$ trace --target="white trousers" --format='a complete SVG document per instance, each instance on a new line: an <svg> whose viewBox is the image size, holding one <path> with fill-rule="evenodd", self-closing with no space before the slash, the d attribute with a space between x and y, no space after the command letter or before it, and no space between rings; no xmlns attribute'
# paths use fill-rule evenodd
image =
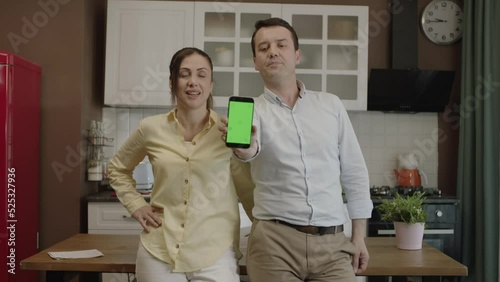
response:
<svg viewBox="0 0 500 282"><path fill-rule="evenodd" d="M145 249L140 242L137 254L136 263L136 274L137 282L239 282L239 267L233 247L229 248L223 255L223 256L212 265L199 271L189 272L172 272L172 266L156 258Z"/></svg>

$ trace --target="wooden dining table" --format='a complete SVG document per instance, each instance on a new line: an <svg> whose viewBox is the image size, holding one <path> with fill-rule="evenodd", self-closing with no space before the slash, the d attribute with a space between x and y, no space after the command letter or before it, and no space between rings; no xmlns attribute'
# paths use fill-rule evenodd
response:
<svg viewBox="0 0 500 282"><path fill-rule="evenodd" d="M20 268L25 270L46 271L47 281L53 282L64 281L76 273L84 273L88 276L94 277L98 281L98 273L134 273L136 254L139 241L139 235L77 234L21 261ZM360 275L367 276L468 276L468 271L467 267L433 247L424 243L422 249L413 251L401 250L396 247L396 241L394 237L367 237L365 241L370 255L370 260L367 270ZM103 253L103 256L94 258L64 259L52 259L47 252L75 251L96 249ZM245 265L240 265L240 269L243 275L246 271ZM84 281L92 281L88 278Z"/></svg>

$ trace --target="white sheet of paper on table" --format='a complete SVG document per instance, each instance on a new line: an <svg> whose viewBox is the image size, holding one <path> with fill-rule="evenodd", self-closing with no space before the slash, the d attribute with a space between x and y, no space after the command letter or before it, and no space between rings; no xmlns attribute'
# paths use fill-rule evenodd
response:
<svg viewBox="0 0 500 282"><path fill-rule="evenodd" d="M48 252L48 255L54 259L70 259L87 258L91 258L103 256L105 255L96 249L92 249L90 250L71 251L59 252Z"/></svg>

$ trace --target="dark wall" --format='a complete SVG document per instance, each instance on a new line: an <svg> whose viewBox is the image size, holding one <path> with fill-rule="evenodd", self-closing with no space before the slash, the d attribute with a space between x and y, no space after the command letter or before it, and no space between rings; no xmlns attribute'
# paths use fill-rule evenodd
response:
<svg viewBox="0 0 500 282"><path fill-rule="evenodd" d="M85 157L86 151L85 132L90 120L100 118L102 94L103 56L105 1L91 0L46 0L42 1L20 0L2 1L0 12L0 49L12 52L37 63L42 66L41 99L41 127L40 194L40 248L43 249L72 235L86 230L86 209L81 209L82 200L87 195L96 191L97 184L85 181Z"/></svg>

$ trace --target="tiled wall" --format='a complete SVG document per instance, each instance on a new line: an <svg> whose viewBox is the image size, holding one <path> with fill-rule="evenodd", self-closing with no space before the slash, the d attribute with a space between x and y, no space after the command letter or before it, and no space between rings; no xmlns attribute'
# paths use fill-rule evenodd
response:
<svg viewBox="0 0 500 282"><path fill-rule="evenodd" d="M398 155L413 152L420 156L422 160L420 169L424 171L428 179L427 187L437 187L438 156L437 147L437 113L397 114L377 112L348 112L363 152L370 175L370 185L380 186L387 185L392 187L396 185L393 168L397 168L398 163L397 159ZM166 113L171 109L113 108L103 108L103 118L105 133L107 137L115 138L115 146L105 148L105 156L109 158L126 139L131 131L136 129L140 120L145 117L161 113ZM227 112L218 110L221 115Z"/></svg>

